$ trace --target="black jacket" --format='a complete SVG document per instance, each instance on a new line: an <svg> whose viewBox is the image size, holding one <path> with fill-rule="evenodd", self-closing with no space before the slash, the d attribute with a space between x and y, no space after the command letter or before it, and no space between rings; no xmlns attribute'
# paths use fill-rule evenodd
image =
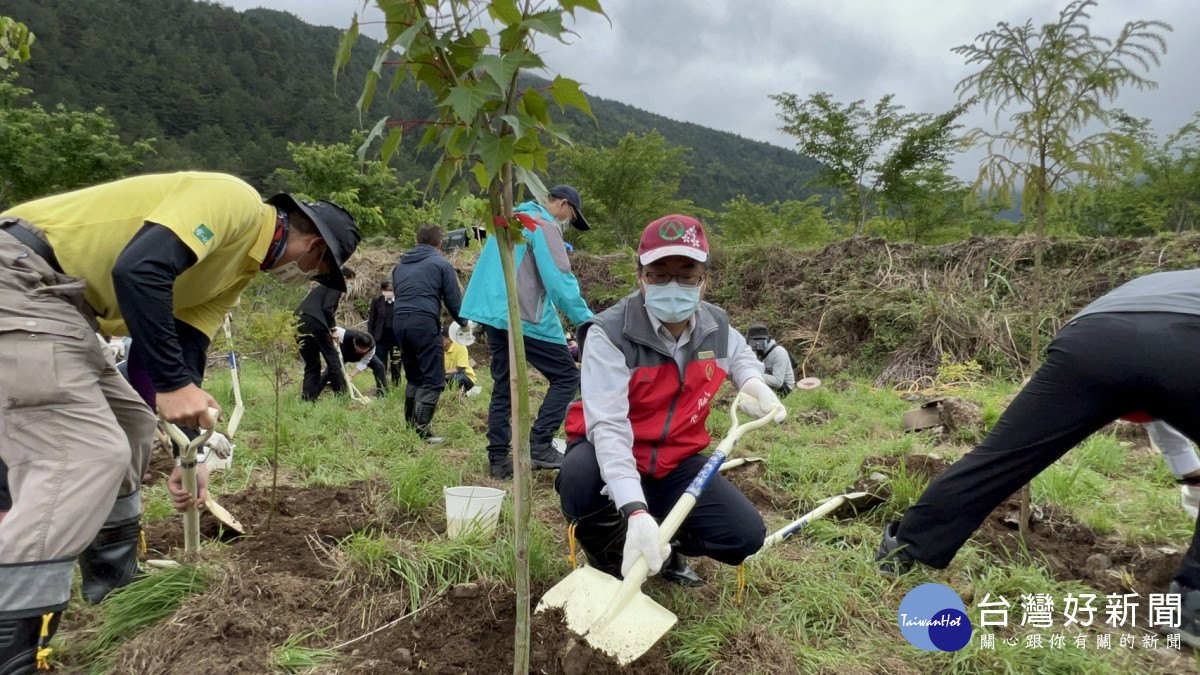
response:
<svg viewBox="0 0 1200 675"><path fill-rule="evenodd" d="M384 342L394 342L393 327L393 311L394 303L390 303L381 295L373 299L368 314L368 331L377 343Z"/></svg>
<svg viewBox="0 0 1200 675"><path fill-rule="evenodd" d="M459 316L462 296L456 272L452 264L433 247L423 244L402 255L399 264L394 268L392 276L395 296L394 314L409 313L422 313L430 315L436 320L440 320L442 303L454 320L461 324L465 323Z"/></svg>
<svg viewBox="0 0 1200 675"><path fill-rule="evenodd" d="M342 358L345 363L359 363L366 355L357 353L354 344L354 339L365 332L354 329L346 329L340 348ZM373 352L377 353L377 348L373 348Z"/></svg>
<svg viewBox="0 0 1200 675"><path fill-rule="evenodd" d="M308 315L318 320L327 330L336 326L335 315L342 293L338 291L323 285L316 285L306 296L295 311L295 315Z"/></svg>

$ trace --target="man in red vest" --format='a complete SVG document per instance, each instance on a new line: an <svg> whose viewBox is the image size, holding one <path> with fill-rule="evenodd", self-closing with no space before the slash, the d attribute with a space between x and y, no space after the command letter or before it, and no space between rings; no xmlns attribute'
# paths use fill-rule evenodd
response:
<svg viewBox="0 0 1200 675"><path fill-rule="evenodd" d="M702 224L689 216L671 215L648 224L639 245L638 290L582 325L578 333L582 372L581 399L571 405L567 418L568 449L556 482L562 508L592 566L614 575L626 573L640 555L646 558L652 573L689 586L702 583L683 557L703 555L734 566L762 547L766 528L755 506L720 474L712 479L670 546L660 547L658 519L663 519L707 460L701 454L712 442L705 425L711 401L726 378L756 400L742 405L747 414L759 418L780 401L763 380L763 367L740 333L731 328L726 311L701 301L711 260Z"/></svg>

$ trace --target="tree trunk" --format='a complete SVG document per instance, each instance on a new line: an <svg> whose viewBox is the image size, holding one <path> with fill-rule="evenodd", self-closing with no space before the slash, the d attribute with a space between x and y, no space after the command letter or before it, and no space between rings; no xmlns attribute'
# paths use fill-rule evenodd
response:
<svg viewBox="0 0 1200 675"><path fill-rule="evenodd" d="M526 675L529 671L530 637L530 614L529 525L532 501L532 469L528 439L528 430L530 422L528 377L517 293L513 238L507 227L495 227L495 231L508 300L508 342L512 407L512 440L514 475L514 544L515 553L514 580L516 607L514 645L514 675ZM493 213L499 205L499 213L510 223L513 217L512 168L510 163L505 165L499 204L493 203Z"/></svg>
<svg viewBox="0 0 1200 675"><path fill-rule="evenodd" d="M1047 192L1045 166L1045 156L1043 155L1040 162L1037 190L1037 221L1034 246L1034 275L1031 302L1031 318L1030 377L1035 373L1040 363L1040 310L1042 302L1043 270L1043 243L1046 207L1046 196ZM1031 514L1031 486L1027 483L1021 488L1019 499L1020 508L1019 517L1019 531L1023 537L1029 531L1029 522Z"/></svg>

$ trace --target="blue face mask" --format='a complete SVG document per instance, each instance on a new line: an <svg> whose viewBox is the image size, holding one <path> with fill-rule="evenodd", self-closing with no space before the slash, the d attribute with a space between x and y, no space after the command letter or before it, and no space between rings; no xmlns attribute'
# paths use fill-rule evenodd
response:
<svg viewBox="0 0 1200 675"><path fill-rule="evenodd" d="M692 286L682 286L675 280L663 285L645 285L645 304L649 312L664 323L677 323L685 321L696 311L699 305L702 285Z"/></svg>

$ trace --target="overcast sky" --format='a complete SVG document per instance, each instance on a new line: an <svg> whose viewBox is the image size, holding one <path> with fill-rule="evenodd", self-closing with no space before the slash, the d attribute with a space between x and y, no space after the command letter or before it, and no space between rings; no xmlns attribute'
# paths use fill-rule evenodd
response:
<svg viewBox="0 0 1200 675"><path fill-rule="evenodd" d="M777 108L767 96L788 91L803 97L824 90L843 103L863 98L870 105L889 92L908 110L933 113L948 110L958 99L953 87L970 71L951 49L1004 21L1016 24L1032 18L1036 26L1053 20L1067 0L824 0L601 0L609 19L579 10L568 45L547 40L537 45L550 67L549 77L557 73L580 81L588 94L625 103L658 114L794 149L794 141L778 131ZM1117 103L1139 117L1150 117L1162 136L1182 126L1200 106L1200 89L1188 73L1200 59L1200 3L1190 0L1102 0L1092 12L1092 31L1114 37L1127 20L1158 19L1173 25L1163 63L1149 75L1160 83L1156 91L1126 91ZM313 24L346 28L362 0L218 0L233 8L267 7L288 11ZM973 179L979 154L971 153L959 161L956 172ZM967 126L993 127L990 116L977 109L964 119Z"/></svg>

